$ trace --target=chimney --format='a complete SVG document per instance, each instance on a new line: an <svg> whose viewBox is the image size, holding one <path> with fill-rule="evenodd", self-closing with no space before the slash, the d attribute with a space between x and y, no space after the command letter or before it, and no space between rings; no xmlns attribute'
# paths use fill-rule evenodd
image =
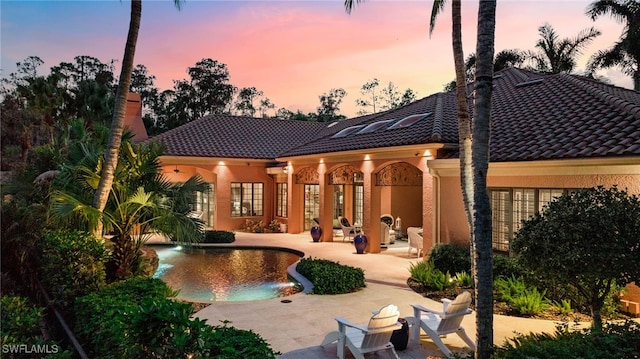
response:
<svg viewBox="0 0 640 359"><path fill-rule="evenodd" d="M136 142L141 142L147 139L148 135L146 129L142 120L142 105L141 98L140 94L129 92L127 99L127 103L125 117L125 129L129 130L133 135L133 140Z"/></svg>

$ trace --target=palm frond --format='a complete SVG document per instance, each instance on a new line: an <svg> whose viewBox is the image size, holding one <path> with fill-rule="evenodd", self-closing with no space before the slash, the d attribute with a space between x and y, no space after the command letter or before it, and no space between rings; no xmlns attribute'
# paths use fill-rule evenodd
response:
<svg viewBox="0 0 640 359"><path fill-rule="evenodd" d="M444 9L444 8L446 1L444 0L434 0L430 17L429 32L430 37L435 27L436 20L438 16Z"/></svg>

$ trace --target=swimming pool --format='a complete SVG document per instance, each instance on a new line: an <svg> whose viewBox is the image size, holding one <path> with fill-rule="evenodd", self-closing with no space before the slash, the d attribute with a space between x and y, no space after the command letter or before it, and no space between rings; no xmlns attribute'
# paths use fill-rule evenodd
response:
<svg viewBox="0 0 640 359"><path fill-rule="evenodd" d="M268 299L287 296L303 291L300 283L288 275L287 268L299 260L303 254L281 249L252 247L201 247L157 246L149 246L157 252L159 259L159 266L154 276L163 280L172 288L180 291L178 298L195 302L234 301L240 301Z"/></svg>

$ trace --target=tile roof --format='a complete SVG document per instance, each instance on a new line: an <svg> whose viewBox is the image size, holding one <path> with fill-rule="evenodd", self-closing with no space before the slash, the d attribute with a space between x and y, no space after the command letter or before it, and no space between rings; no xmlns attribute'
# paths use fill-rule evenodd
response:
<svg viewBox="0 0 640 359"><path fill-rule="evenodd" d="M640 93L606 84L583 77L564 74L542 75L518 69L510 69L499 72L494 80L491 138L491 162L516 161L640 155Z"/></svg>
<svg viewBox="0 0 640 359"><path fill-rule="evenodd" d="M154 137L150 140L161 142L167 146L166 155L177 156L212 157L258 159L273 160L282 152L311 140L326 124L302 121L291 121L269 118L257 118L241 116L221 115L209 115Z"/></svg>
<svg viewBox="0 0 640 359"><path fill-rule="evenodd" d="M640 93L579 76L562 74L542 74L515 68L509 68L496 73L494 80L491 139L491 162L617 156L640 156ZM321 123L215 115L208 116L165 133L154 138L168 145L167 155L270 159L372 148L382 148L413 144L436 143L458 144L455 93L443 92L426 97L404 107L327 124ZM366 125L385 120L399 120L410 115L429 113L427 117L408 127L388 130L386 126L369 133L354 133L345 137L333 137L339 131L352 126Z"/></svg>

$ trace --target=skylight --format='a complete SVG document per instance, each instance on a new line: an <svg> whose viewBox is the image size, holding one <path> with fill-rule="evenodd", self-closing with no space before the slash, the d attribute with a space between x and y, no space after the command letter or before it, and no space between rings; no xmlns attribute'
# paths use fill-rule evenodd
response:
<svg viewBox="0 0 640 359"><path fill-rule="evenodd" d="M360 134L373 132L387 125L394 120L390 120L384 120L375 122L368 125L356 133Z"/></svg>
<svg viewBox="0 0 640 359"><path fill-rule="evenodd" d="M388 130L395 129L404 128L409 127L413 125L417 122L431 115L431 113L424 113L422 114L417 114L408 116L400 120L388 128Z"/></svg>
<svg viewBox="0 0 640 359"><path fill-rule="evenodd" d="M354 126L348 127L338 132L332 136L332 138L336 138L345 137L366 126L364 125L358 125Z"/></svg>

